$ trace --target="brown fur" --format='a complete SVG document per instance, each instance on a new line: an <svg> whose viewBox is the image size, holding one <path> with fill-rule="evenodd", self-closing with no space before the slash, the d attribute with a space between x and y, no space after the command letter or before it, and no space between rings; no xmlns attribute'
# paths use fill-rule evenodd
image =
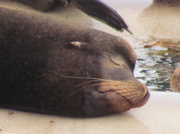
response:
<svg viewBox="0 0 180 134"><path fill-rule="evenodd" d="M92 29L81 27L65 22L56 20L45 15L33 15L29 13L5 8L0 8L0 91L0 107L11 108L27 111L60 115L73 116L99 116L126 111L140 104L144 104L148 99L149 94L145 86L134 78L133 73L136 57L135 52L127 42L118 37ZM101 86L105 83L107 88L111 81L120 81L117 85L117 89L113 87L108 90ZM81 45L76 46L73 42L80 42ZM119 88L125 92L118 92Z"/></svg>
<svg viewBox="0 0 180 134"><path fill-rule="evenodd" d="M180 3L180 1L178 0L154 0L154 3L169 4L170 5L179 5Z"/></svg>
<svg viewBox="0 0 180 134"><path fill-rule="evenodd" d="M51 8L55 6L55 4L59 1L57 0L8 0L11 1L16 1L21 2L29 6L38 10L45 11L47 11L51 9Z"/></svg>
<svg viewBox="0 0 180 134"><path fill-rule="evenodd" d="M170 84L173 90L177 92L180 92L180 67L176 68L176 69L172 75L170 79Z"/></svg>

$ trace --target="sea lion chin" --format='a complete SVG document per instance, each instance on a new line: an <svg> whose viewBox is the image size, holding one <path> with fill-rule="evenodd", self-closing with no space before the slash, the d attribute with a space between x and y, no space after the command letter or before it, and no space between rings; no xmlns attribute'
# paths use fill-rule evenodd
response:
<svg viewBox="0 0 180 134"><path fill-rule="evenodd" d="M57 20L53 18L38 14L34 15L24 12L16 10L4 8L0 8L0 78L0 107L40 113L64 116L87 117L102 116L126 111L130 109L144 105L147 101L149 97L149 93L146 87L135 78L133 74L136 58L135 52L129 44L121 38L102 32L93 29L81 27L65 22Z"/></svg>

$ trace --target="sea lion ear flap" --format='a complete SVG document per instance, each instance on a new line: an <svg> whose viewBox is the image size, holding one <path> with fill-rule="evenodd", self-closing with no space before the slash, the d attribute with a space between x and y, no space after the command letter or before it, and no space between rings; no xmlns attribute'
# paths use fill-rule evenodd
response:
<svg viewBox="0 0 180 134"><path fill-rule="evenodd" d="M71 44L71 45L80 49L85 47L89 44L85 42L74 41L69 43Z"/></svg>
<svg viewBox="0 0 180 134"><path fill-rule="evenodd" d="M89 53L90 54L96 55L99 54L99 53L96 48L93 47L90 43L77 41L73 41L69 43L68 46L70 48L72 48L77 49L81 51L85 51Z"/></svg>

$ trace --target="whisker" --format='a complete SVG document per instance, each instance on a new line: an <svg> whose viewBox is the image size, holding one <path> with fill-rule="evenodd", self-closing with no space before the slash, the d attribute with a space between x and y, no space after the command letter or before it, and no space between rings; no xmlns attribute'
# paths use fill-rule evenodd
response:
<svg viewBox="0 0 180 134"><path fill-rule="evenodd" d="M102 86L107 86L105 87L110 89L108 90L112 89L110 90L119 90L115 92L117 92L121 94L122 94L122 95L127 97L127 95L129 99L133 99L133 98L138 96L137 92L135 91L132 93L133 90L131 89L125 89L120 87L119 84L120 83L122 82L111 80L109 80L105 82L105 81L98 83L97 83L90 85L85 85L86 84L87 84L98 81L100 80L91 80L93 81L89 81L81 84L76 87L84 85L85 86L82 87L70 94L65 97L64 98L64 99L69 96L71 96L77 93L82 90L86 89L87 88L101 85ZM133 95L133 96L130 95L134 94Z"/></svg>
<svg viewBox="0 0 180 134"><path fill-rule="evenodd" d="M116 91L119 93L129 99L138 98L142 95L136 92L126 92Z"/></svg>
<svg viewBox="0 0 180 134"><path fill-rule="evenodd" d="M77 90L68 96L71 96L80 91L87 88L97 86L101 84L99 83L100 84L95 84L86 86L81 88Z"/></svg>
<svg viewBox="0 0 180 134"><path fill-rule="evenodd" d="M56 72L53 72L56 74L62 77L72 79L90 79L93 81L88 81L78 85L77 87L87 84L89 84L95 82L119 82L117 81L106 79L97 78L91 77L78 77L63 75Z"/></svg>
<svg viewBox="0 0 180 134"><path fill-rule="evenodd" d="M105 82L112 82L114 80L91 80L93 81L88 81L78 85L77 87L87 84L89 84L95 82L102 82L100 83Z"/></svg>
<svg viewBox="0 0 180 134"><path fill-rule="evenodd" d="M101 85L102 86L108 86L108 83L96 83L98 84L94 84L86 86L85 86L81 88L69 95L69 96L73 95L78 92L82 90L87 88ZM109 80L108 82L110 82Z"/></svg>
<svg viewBox="0 0 180 134"><path fill-rule="evenodd" d="M53 72L53 73L65 78L74 79L89 79L93 80L106 81L111 81L113 80L99 78L91 77L83 77L69 76L65 75L55 72Z"/></svg>
<svg viewBox="0 0 180 134"><path fill-rule="evenodd" d="M83 87L77 90L71 94L64 97L64 99L62 99L62 101L66 99L65 98L73 95L84 89L86 89L86 88L100 85L101 84L95 84L91 85L88 86L84 87Z"/></svg>
<svg viewBox="0 0 180 134"><path fill-rule="evenodd" d="M89 84L90 84L94 82L101 82L98 80L90 80L92 81L88 81L80 84L75 87L79 87L84 85Z"/></svg>

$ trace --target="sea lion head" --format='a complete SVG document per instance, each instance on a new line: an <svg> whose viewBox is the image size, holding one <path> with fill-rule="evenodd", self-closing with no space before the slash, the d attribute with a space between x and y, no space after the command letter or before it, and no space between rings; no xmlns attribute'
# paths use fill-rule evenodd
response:
<svg viewBox="0 0 180 134"><path fill-rule="evenodd" d="M83 92L84 103L82 107L85 116L98 116L107 115L115 113L119 113L127 111L133 108L139 107L145 104L149 98L150 95L145 85L136 79L133 74L135 64L136 56L134 51L127 42L121 39L112 41L114 39L107 37L106 43L105 42L103 45L104 40L100 41L99 39L90 43L86 42L70 42L75 48L81 52L87 53L88 57L82 66L87 66L83 69L87 77L81 77L86 81L79 84L79 89L78 89L70 95L72 96L79 92ZM108 47L105 43L110 44ZM72 79L77 78L73 76ZM84 69L88 67L88 70ZM77 56L80 58L82 56Z"/></svg>

